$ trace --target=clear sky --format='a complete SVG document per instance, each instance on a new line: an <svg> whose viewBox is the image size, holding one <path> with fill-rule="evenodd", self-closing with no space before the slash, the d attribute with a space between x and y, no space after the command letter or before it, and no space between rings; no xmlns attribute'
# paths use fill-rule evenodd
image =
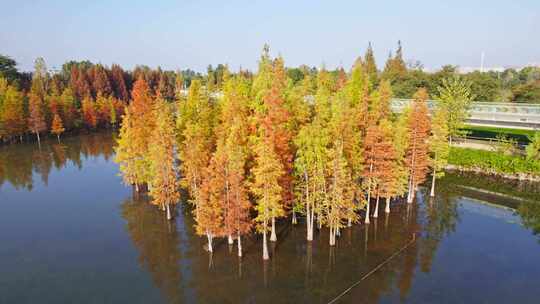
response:
<svg viewBox="0 0 540 304"><path fill-rule="evenodd" d="M395 48L398 39L403 43L405 59L419 60L428 68L437 68L444 64L453 64L463 66L479 66L481 52L485 51L485 66L509 66L540 62L540 0L424 0L272 1L236 1L232 0L212 1L108 1L104 0L82 1L0 0L0 54L8 55L18 61L22 70L30 70L36 57L44 57L49 67L60 67L65 61L86 59L108 65L116 63L128 68L141 64L168 69L187 68L203 71L208 64L228 63L234 70L240 66L254 69L264 42L270 43L272 55L282 54L288 67L303 64L318 66L324 63L329 68L341 65L348 67L358 55L362 54L370 40L373 44L378 63L383 64L390 50Z"/></svg>

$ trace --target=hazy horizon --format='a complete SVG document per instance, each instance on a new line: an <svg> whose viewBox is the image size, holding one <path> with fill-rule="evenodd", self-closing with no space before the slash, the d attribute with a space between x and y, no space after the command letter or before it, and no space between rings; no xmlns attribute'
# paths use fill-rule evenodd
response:
<svg viewBox="0 0 540 304"><path fill-rule="evenodd" d="M540 62L540 41L536 39L540 30L540 1L521 0L510 3L502 0L468 2L461 0L444 3L440 1L415 0L406 2L389 1L385 3L344 1L340 4L314 1L276 2L268 5L261 1L218 3L206 1L159 1L155 3L119 1L114 3L99 1L88 3L72 3L66 0L51 2L37 0L22 2L7 0L0 15L0 54L7 55L16 60L21 71L32 70L34 59L43 56L49 68L59 69L64 62L71 60L87 60L108 65L115 63L129 69L139 64L171 70L189 68L203 73L208 65L227 64L235 71L240 67L255 69L263 44L269 43L273 55L282 54L288 67L302 64L332 68L339 66L349 67L356 58L364 53L369 41L373 46L379 67L383 66L390 50L395 51L398 39L402 41L405 60L419 60L428 69L435 69L447 64L469 67L480 67L480 53L485 52L484 67L508 67Z"/></svg>

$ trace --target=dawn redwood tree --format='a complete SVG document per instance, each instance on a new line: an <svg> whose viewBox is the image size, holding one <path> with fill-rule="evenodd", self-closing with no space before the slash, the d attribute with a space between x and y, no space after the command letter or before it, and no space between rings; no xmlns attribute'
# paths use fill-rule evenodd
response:
<svg viewBox="0 0 540 304"><path fill-rule="evenodd" d="M366 225L370 223L370 206L372 194L376 190L377 186L377 181L378 173L376 169L375 165L377 161L377 154L380 150L378 145L381 141L382 133L378 125L371 125L367 128L365 137L363 141L364 163L364 168L362 176L363 185L367 193L367 197L365 221Z"/></svg>
<svg viewBox="0 0 540 304"><path fill-rule="evenodd" d="M111 67L111 80L114 93L115 97L125 102L129 101L129 95L127 86L125 78L125 73L121 67L119 65L113 64Z"/></svg>
<svg viewBox="0 0 540 304"><path fill-rule="evenodd" d="M137 176L136 163L137 158L136 147L134 147L134 142L135 138L131 108L128 107L126 110L122 120L115 150L116 154L115 160L119 165L121 174L123 178L123 182L127 185L137 185L138 180Z"/></svg>
<svg viewBox="0 0 540 304"><path fill-rule="evenodd" d="M171 205L175 205L179 201L180 197L178 175L176 165L175 146L174 117L170 105L162 99L158 99L155 104L155 127L152 133L149 150L149 155L152 174L150 193L152 199L152 203L158 206L163 210L166 210L166 215L168 220L172 219L171 212Z"/></svg>
<svg viewBox="0 0 540 304"><path fill-rule="evenodd" d="M47 127L45 115L45 99L47 95L47 89L48 73L43 58L38 58L35 62L31 89L29 95L29 111L28 126L31 131L36 134L38 141L38 145L40 145L40 132L46 131Z"/></svg>
<svg viewBox="0 0 540 304"><path fill-rule="evenodd" d="M394 129L390 120L382 119L379 124L379 128L381 132L381 136L380 141L377 146L375 169L378 174L378 184L376 204L373 217L377 218L379 209L379 197L384 197L386 200L386 205L389 209L390 200L392 196L396 195L398 190L397 185L400 171L396 168L396 164L398 155L393 143Z"/></svg>
<svg viewBox="0 0 540 304"><path fill-rule="evenodd" d="M86 128L90 129L94 129L97 127L98 121L98 114L96 108L96 106L94 101L91 96L87 96L83 99L81 107L83 120L86 127Z"/></svg>
<svg viewBox="0 0 540 304"><path fill-rule="evenodd" d="M275 151L273 146L273 142L264 131L263 129L255 147L256 156L255 157L255 165L252 169L252 173L254 181L251 186L251 190L255 198L257 215L255 219L258 224L258 229L263 235L263 260L269 259L267 243L267 237L269 222L276 218L284 215L283 203L281 203L283 190L279 181L284 171L281 160Z"/></svg>
<svg viewBox="0 0 540 304"><path fill-rule="evenodd" d="M352 204L354 197L354 192L352 184L352 180L350 170L347 165L347 161L343 152L343 143L338 139L333 141L333 146L329 154L329 162L328 167L329 175L329 181L328 185L329 197L326 201L325 212L325 221L330 231L330 235L329 242L330 246L334 246L336 242L336 235L340 235L340 229L344 226L343 221L351 219Z"/></svg>
<svg viewBox="0 0 540 304"><path fill-rule="evenodd" d="M329 151L328 150L330 139L327 131L319 121L315 121L302 127L295 140L295 143L298 148L296 154L295 163L296 175L298 178L298 184L301 194L298 195L303 204L302 208L306 214L307 240L312 242L315 222L315 216L322 214L322 209L327 198L326 187L326 167L329 162Z"/></svg>
<svg viewBox="0 0 540 304"><path fill-rule="evenodd" d="M76 104L75 96L74 96L72 91L69 87L65 88L60 97L60 106L62 109L63 117L63 121L64 127L68 130L74 129L80 125L80 113L78 108Z"/></svg>
<svg viewBox="0 0 540 304"><path fill-rule="evenodd" d="M206 173L212 153L214 149L214 112L207 94L204 93L199 80L194 80L189 90L188 96L185 102L179 102L178 105L176 125L177 133L177 146L179 151L181 162L182 183L187 189L191 198L190 202L194 205L195 220L199 217L200 190L203 178Z"/></svg>
<svg viewBox="0 0 540 304"><path fill-rule="evenodd" d="M409 115L408 123L409 135L409 146L406 153L406 162L409 172L409 186L407 202L412 204L417 186L424 181L427 175L430 163L429 154L429 140L431 125L426 101L428 96L426 90L421 87L415 94Z"/></svg>
<svg viewBox="0 0 540 304"><path fill-rule="evenodd" d="M394 174L393 177L392 182L385 191L387 196L386 202L385 213L390 213L390 199L401 196L406 193L408 188L409 172L406 165L406 153L409 143L409 133L408 128L409 110L405 109L394 122L393 127L392 145L395 151L395 159L392 170Z"/></svg>
<svg viewBox="0 0 540 304"><path fill-rule="evenodd" d="M98 64L94 66L88 71L92 74L92 89L95 96L101 95L106 97L110 96L113 92L108 73L106 69L102 65Z"/></svg>
<svg viewBox="0 0 540 304"><path fill-rule="evenodd" d="M365 73L368 79L370 87L374 87L378 82L378 72L375 60L375 58L371 43L372 42L369 42L368 47L364 56L364 65L363 63Z"/></svg>
<svg viewBox="0 0 540 304"><path fill-rule="evenodd" d="M358 194L361 192L359 181L361 175L363 158L361 148L361 137L362 133L361 126L357 119L362 110L358 103L355 104L350 102L345 95L338 92L332 100L330 108L331 112L331 118L328 124L329 132L331 140L331 151L334 151L334 159L330 161L329 168L336 169L336 159L344 156L346 168L346 174L340 171L340 178L348 178L347 185L352 187L354 195L352 199L342 202L343 213L347 213L348 226L352 226L352 223L358 220L357 210L363 205L364 201L361 195ZM335 233L339 234L340 227L335 226ZM355 195L357 203L354 201Z"/></svg>
<svg viewBox="0 0 540 304"><path fill-rule="evenodd" d="M289 125L291 119L291 115L287 109L285 103L286 75L282 58L276 58L273 63L272 83L270 88L262 98L263 104L263 114L260 124L264 130L265 135L272 143L272 145L281 162L283 171L279 179L279 183L282 190L282 199L283 209L291 207L293 199L293 180L292 176L293 162L292 135ZM277 237L275 231L275 216L272 220L272 230L270 240L277 241Z"/></svg>
<svg viewBox="0 0 540 304"><path fill-rule="evenodd" d="M249 231L251 224L249 213L251 206L247 194L248 192L246 182L246 165L248 154L248 144L249 126L247 120L249 113L248 105L249 99L249 83L242 77L229 78L225 75L225 82L223 86L224 95L220 120L221 124L218 133L218 143L215 155L224 154L223 161L220 165L221 170L223 170L225 194L225 208L224 225L231 245L233 241L233 235L237 236L238 244L238 255L242 257L241 236Z"/></svg>
<svg viewBox="0 0 540 304"><path fill-rule="evenodd" d="M63 125L62 120L59 114L57 113L55 113L53 117L52 123L51 126L51 133L57 136L57 140L60 141L60 136L65 130L64 126Z"/></svg>
<svg viewBox="0 0 540 304"><path fill-rule="evenodd" d="M444 177L444 170L448 162L448 159L450 148L448 139L449 135L449 129L447 123L448 122L446 109L443 107L439 107L435 112L432 119L430 143L430 150L432 157L432 182L430 194L431 198L435 196L435 186L436 178Z"/></svg>
<svg viewBox="0 0 540 304"><path fill-rule="evenodd" d="M151 179L151 172L148 154L153 131L155 126L154 101L150 93L149 87L143 79L139 78L135 83L132 92L132 100L129 106L132 132L130 144L134 155L134 164L135 172L134 176L136 191L139 192L141 185L148 185Z"/></svg>
<svg viewBox="0 0 540 304"><path fill-rule="evenodd" d="M71 68L70 85L71 89L77 100L82 101L86 97L91 96L91 89L86 72L85 68L80 67L75 63Z"/></svg>
<svg viewBox="0 0 540 304"><path fill-rule="evenodd" d="M200 184L197 189L196 206L196 232L200 235L206 235L208 241L207 250L213 253L213 241L214 237L222 236L226 231L224 224L224 215L226 204L224 201L226 198L226 189L222 186L225 183L222 169L220 166L223 161L224 154L215 154L210 160L208 168L203 168Z"/></svg>
<svg viewBox="0 0 540 304"><path fill-rule="evenodd" d="M0 92L1 97L0 98L0 123L2 126L4 132L0 132L0 135L5 132L4 136L10 138L18 136L22 141L22 136L27 130L27 126L24 108L24 99L23 95L15 86L6 84L4 92Z"/></svg>
<svg viewBox="0 0 540 304"><path fill-rule="evenodd" d="M40 145L40 133L46 131L47 127L45 120L43 108L43 101L39 94L31 91L29 94L29 111L28 126L31 131L36 134L38 141L38 145Z"/></svg>

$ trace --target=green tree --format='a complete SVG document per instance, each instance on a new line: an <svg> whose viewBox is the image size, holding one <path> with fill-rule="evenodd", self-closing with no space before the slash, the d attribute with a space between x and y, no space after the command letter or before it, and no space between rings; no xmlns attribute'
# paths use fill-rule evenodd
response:
<svg viewBox="0 0 540 304"><path fill-rule="evenodd" d="M534 136L529 137L530 142L528 146L527 144L526 150L527 158L531 160L540 160L540 132L536 131L538 132L535 132Z"/></svg>
<svg viewBox="0 0 540 304"><path fill-rule="evenodd" d="M182 185L187 188L191 198L190 201L195 207L194 211L196 220L198 219L199 207L201 196L200 190L202 183L205 171L208 166L214 146L214 111L211 105L208 95L202 90L200 80L193 80L190 87L186 101L178 103L177 118L176 124L177 132L177 145L181 161L181 171L183 176Z"/></svg>
<svg viewBox="0 0 540 304"><path fill-rule="evenodd" d="M176 164L175 145L174 118L169 104L164 99L158 99L155 104L155 110L156 126L152 133L151 143L149 149L149 156L152 175L151 183L150 194L152 198L152 203L158 206L163 210L166 210L167 219L171 220L171 205L176 205L180 198L178 175Z"/></svg>
<svg viewBox="0 0 540 304"><path fill-rule="evenodd" d="M462 129L469 114L468 114L471 103L474 97L471 92L471 88L469 82L457 76L442 80L442 85L438 89L438 94L437 99L440 104L440 107L444 109L447 114L447 122L450 144L453 138L459 137L465 135L464 131Z"/></svg>
<svg viewBox="0 0 540 304"><path fill-rule="evenodd" d="M369 42L368 47L364 56L364 69L368 79L371 87L373 87L377 84L378 80L378 72L375 60L375 58L371 43L372 42Z"/></svg>
<svg viewBox="0 0 540 304"><path fill-rule="evenodd" d="M448 123L446 108L440 107L435 112L432 119L431 127L430 150L432 157L432 182L430 196L435 197L435 184L436 178L444 177L444 171L447 164L450 148L448 140L448 136L449 132L447 123Z"/></svg>
<svg viewBox="0 0 540 304"><path fill-rule="evenodd" d="M16 68L17 63L16 62L16 61L9 57L4 55L0 55L0 77L4 77L5 78L10 82L14 81L15 80L19 77L19 74Z"/></svg>

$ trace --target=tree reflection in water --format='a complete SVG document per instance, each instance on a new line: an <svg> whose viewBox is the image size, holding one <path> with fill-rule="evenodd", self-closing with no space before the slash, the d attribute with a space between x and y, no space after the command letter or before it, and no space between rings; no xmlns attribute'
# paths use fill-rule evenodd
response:
<svg viewBox="0 0 540 304"><path fill-rule="evenodd" d="M314 242L305 241L305 224L301 218L298 225L292 226L287 219L279 223L279 241L272 246L272 259L265 264L260 258L260 238L254 234L247 236L244 243L244 256L240 259L224 240L218 240L212 257L203 248L204 240L194 234L192 212L183 204L178 210L174 221L169 221L143 196L127 199L121 203L120 213L125 222L125 229L137 252L140 268L147 272L166 303L275 303L279 302L326 303L380 264L410 241L413 234L417 235L416 242L399 255L363 281L346 295L343 302L377 303L384 297L392 297L396 301L407 299L418 274L431 272L437 251L444 239L455 231L460 219L458 209L459 199L464 196L505 204L515 209L524 224L536 234L540 234L540 204L536 198L540 197L540 187L536 184L501 182L489 179L450 174L440 181L438 195L431 200L421 188L415 204L409 205L399 201L393 202L392 213L385 214L368 225L363 224L343 229L335 247L328 247L328 231L315 229ZM99 156L109 160L113 155L114 134L108 133L96 133L63 139L61 145L55 141L43 142L41 150L35 145L13 145L0 148L0 188L7 183L17 189L32 190L34 180L41 180L46 186L50 172L72 164L81 171L86 159ZM473 190L477 188L505 194L505 199L498 200L489 193Z"/></svg>
<svg viewBox="0 0 540 304"><path fill-rule="evenodd" d="M113 155L113 146L115 135L110 132L101 132L97 133L85 134L79 136L67 137L59 143L55 140L42 141L41 148L34 144L19 144L0 146L0 189L4 183L8 183L16 189L21 189L32 190L33 186L33 173L37 174L43 183L47 185L50 172L54 167L57 171L63 168L70 162L81 170L82 168L82 158L96 157L100 156L107 160Z"/></svg>

